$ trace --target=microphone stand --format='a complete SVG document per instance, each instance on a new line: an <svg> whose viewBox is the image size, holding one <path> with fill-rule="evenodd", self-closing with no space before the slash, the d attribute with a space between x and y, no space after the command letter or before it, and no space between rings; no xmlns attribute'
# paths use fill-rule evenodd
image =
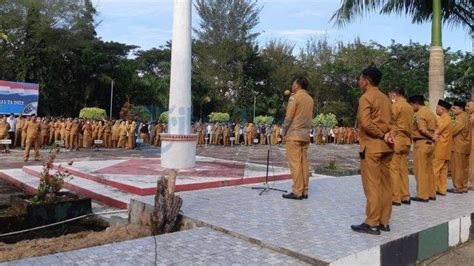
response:
<svg viewBox="0 0 474 266"><path fill-rule="evenodd" d="M251 189L257 190L261 190L259 194L260 196L264 193L268 191L276 191L285 193L289 192L287 190L277 189L269 186L269 169L270 159L272 155L272 143L271 140L267 146L267 151L266 168L266 172L265 181L262 186L251 187ZM280 105L277 113L278 115L281 111L283 107L285 102L284 99L285 95L281 95L283 96L280 99L281 105Z"/></svg>

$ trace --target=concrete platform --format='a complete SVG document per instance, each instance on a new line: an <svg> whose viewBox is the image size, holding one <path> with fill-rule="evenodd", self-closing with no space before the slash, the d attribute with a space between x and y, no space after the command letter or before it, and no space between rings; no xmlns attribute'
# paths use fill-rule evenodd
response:
<svg viewBox="0 0 474 266"><path fill-rule="evenodd" d="M206 226L242 239L313 264L332 265L400 265L413 264L445 251L449 248L465 242L474 235L473 221L474 217L474 193L462 194L449 194L429 203L414 203L394 208L391 222L392 232L384 232L379 236L354 233L349 225L361 223L365 217L365 200L359 175L350 177L317 179L311 180L309 199L301 201L284 200L279 192L269 192L259 196L257 191L244 186L178 193L184 198L183 215L201 225ZM275 184L276 188L289 189L292 182L282 181ZM141 197L132 201L153 204L153 197ZM411 192L415 193L415 182L411 177Z"/></svg>
<svg viewBox="0 0 474 266"><path fill-rule="evenodd" d="M305 265L304 262L277 252L272 251L219 232L204 228L199 228L191 230L153 237L149 237L78 250L4 263L0 263L0 265Z"/></svg>

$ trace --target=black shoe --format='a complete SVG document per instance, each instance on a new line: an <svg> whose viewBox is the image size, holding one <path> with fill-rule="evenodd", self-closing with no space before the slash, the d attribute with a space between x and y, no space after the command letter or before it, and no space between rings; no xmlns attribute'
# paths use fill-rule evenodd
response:
<svg viewBox="0 0 474 266"><path fill-rule="evenodd" d="M434 201L436 201L436 197L429 197L429 200Z"/></svg>
<svg viewBox="0 0 474 266"><path fill-rule="evenodd" d="M386 225L381 224L379 227L380 230L386 232L390 232L391 230L389 225L388 224Z"/></svg>
<svg viewBox="0 0 474 266"><path fill-rule="evenodd" d="M457 194L461 194L464 193L460 191L456 191L453 189L448 189L447 192Z"/></svg>
<svg viewBox="0 0 474 266"><path fill-rule="evenodd" d="M401 206L401 203L393 202L392 201L392 206Z"/></svg>
<svg viewBox="0 0 474 266"><path fill-rule="evenodd" d="M411 204L411 200L409 199L407 200L402 200L401 203L406 205L410 205Z"/></svg>
<svg viewBox="0 0 474 266"><path fill-rule="evenodd" d="M417 197L412 197L410 198L412 201L423 202L425 203L428 202L430 201L428 199L424 199Z"/></svg>
<svg viewBox="0 0 474 266"><path fill-rule="evenodd" d="M308 194L304 195L302 195L303 200L304 199L308 199Z"/></svg>
<svg viewBox="0 0 474 266"><path fill-rule="evenodd" d="M283 194L282 197L286 199L302 200L304 198L301 196L297 196L297 195L293 193L289 193L287 194Z"/></svg>
<svg viewBox="0 0 474 266"><path fill-rule="evenodd" d="M351 229L354 231L361 233L363 233L375 235L380 235L380 231L379 226L371 226L367 224L363 223L359 225L351 225Z"/></svg>
<svg viewBox="0 0 474 266"><path fill-rule="evenodd" d="M441 196L445 196L447 195L439 192L436 192L436 194Z"/></svg>

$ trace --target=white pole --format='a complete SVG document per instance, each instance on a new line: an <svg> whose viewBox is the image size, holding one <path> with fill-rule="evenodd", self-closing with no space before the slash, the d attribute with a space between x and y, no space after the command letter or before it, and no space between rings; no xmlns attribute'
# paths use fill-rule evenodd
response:
<svg viewBox="0 0 474 266"><path fill-rule="evenodd" d="M192 0L174 0L173 27L172 45L171 66L169 108L168 134L162 134L161 164L164 168L173 169L181 169L190 168L195 165L196 144L197 136L191 133L191 66L192 52L191 54L192 42L191 34L192 32L191 22Z"/></svg>

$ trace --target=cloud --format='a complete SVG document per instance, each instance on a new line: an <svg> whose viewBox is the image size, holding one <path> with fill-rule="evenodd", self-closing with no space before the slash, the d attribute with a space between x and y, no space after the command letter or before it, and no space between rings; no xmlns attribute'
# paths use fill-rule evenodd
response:
<svg viewBox="0 0 474 266"><path fill-rule="evenodd" d="M267 32L283 37L292 38L296 38L307 37L325 35L332 31L328 30L310 29L289 29L285 30L272 30Z"/></svg>

